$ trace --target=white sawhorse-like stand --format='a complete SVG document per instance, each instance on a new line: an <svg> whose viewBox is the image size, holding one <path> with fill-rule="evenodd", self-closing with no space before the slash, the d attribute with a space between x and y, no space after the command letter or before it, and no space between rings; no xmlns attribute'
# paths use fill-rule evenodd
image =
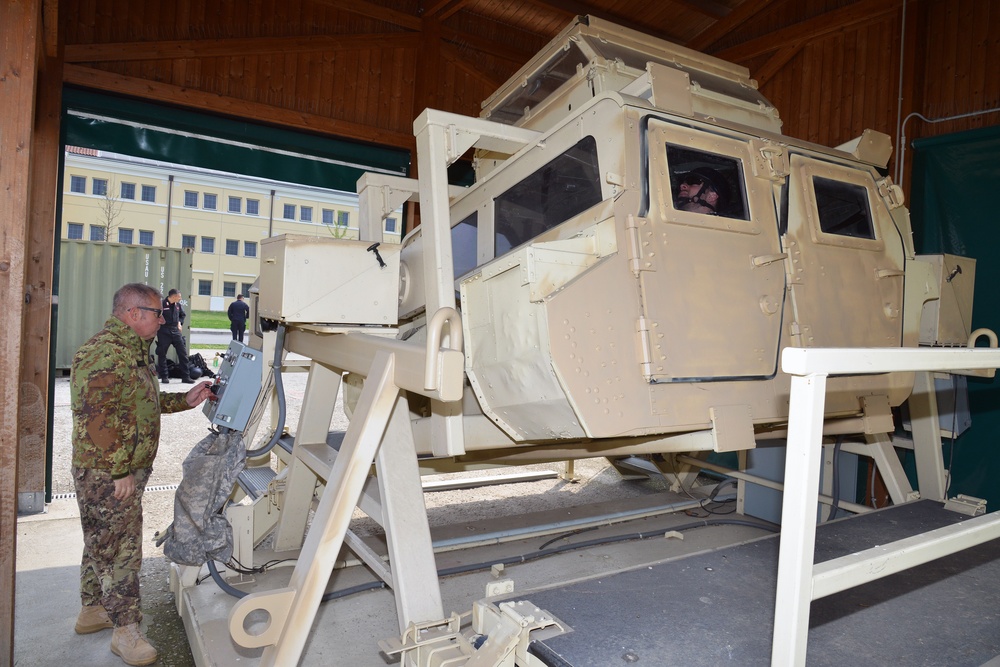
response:
<svg viewBox="0 0 1000 667"><path fill-rule="evenodd" d="M784 667L805 665L811 601L902 571L941 557L1000 537L1000 512L984 515L906 539L814 565L816 523L826 383L829 374L850 375L884 373L898 371L934 371L992 369L1000 367L1000 349L885 348L827 349L786 348L782 355L782 370L792 376L788 436L771 664Z"/></svg>

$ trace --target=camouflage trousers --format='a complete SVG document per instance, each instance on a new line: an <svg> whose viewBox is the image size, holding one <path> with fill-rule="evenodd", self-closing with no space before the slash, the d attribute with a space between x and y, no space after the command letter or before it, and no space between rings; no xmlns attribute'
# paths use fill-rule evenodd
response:
<svg viewBox="0 0 1000 667"><path fill-rule="evenodd" d="M81 564L81 599L83 606L103 604L115 626L119 627L141 622L139 575L142 561L142 496L151 468L133 470L136 490L130 497L120 501L114 498L114 483L108 470L73 468L73 473L84 538L84 546Z"/></svg>

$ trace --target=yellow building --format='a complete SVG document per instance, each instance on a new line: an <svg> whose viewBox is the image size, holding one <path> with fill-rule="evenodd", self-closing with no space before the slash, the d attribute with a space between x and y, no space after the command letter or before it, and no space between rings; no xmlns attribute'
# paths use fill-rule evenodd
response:
<svg viewBox="0 0 1000 667"><path fill-rule="evenodd" d="M187 249L193 253L192 285L178 286L191 309L223 311L238 293L246 295L259 272L260 241L268 237L288 233L349 238L358 238L358 202L356 194L153 161L90 149L66 147L62 209L62 238ZM401 214L385 220L385 241L399 241L401 228Z"/></svg>

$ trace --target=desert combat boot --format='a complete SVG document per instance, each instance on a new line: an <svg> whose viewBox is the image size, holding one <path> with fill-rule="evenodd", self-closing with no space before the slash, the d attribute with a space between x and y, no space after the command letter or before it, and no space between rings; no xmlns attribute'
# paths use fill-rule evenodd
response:
<svg viewBox="0 0 1000 667"><path fill-rule="evenodd" d="M111 639L111 651L122 659L127 665L140 666L149 665L155 662L157 658L157 653L154 647L148 642L139 629L138 623L115 628Z"/></svg>
<svg viewBox="0 0 1000 667"><path fill-rule="evenodd" d="M95 605L88 605L81 608L75 627L75 632L79 634L91 634L106 629L114 627L103 605L99 604Z"/></svg>

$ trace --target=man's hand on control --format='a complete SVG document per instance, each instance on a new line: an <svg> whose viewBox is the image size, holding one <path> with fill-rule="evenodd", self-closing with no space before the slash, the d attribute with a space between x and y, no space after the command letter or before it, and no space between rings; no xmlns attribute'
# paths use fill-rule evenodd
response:
<svg viewBox="0 0 1000 667"><path fill-rule="evenodd" d="M206 381L198 384L186 393L186 402L192 408L197 406L207 399L216 400L216 396L211 390L211 382Z"/></svg>

